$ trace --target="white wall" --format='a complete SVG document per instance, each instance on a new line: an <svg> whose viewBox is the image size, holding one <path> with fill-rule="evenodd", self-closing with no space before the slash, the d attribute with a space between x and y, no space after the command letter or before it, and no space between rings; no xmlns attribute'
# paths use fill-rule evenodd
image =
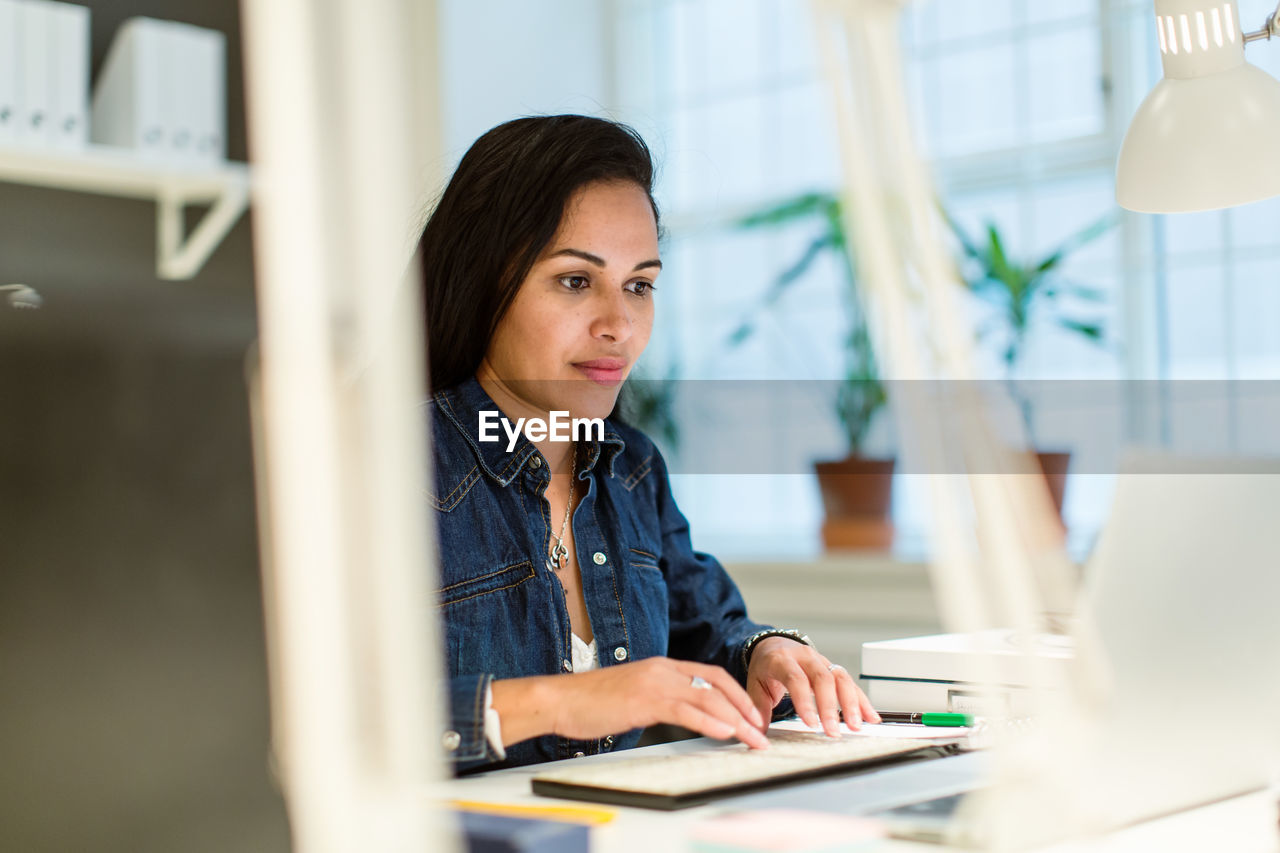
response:
<svg viewBox="0 0 1280 853"><path fill-rule="evenodd" d="M472 142L490 128L512 118L532 114L577 113L599 115L606 110L610 97L609 71L611 44L607 0L440 0L444 140L449 175Z"/></svg>

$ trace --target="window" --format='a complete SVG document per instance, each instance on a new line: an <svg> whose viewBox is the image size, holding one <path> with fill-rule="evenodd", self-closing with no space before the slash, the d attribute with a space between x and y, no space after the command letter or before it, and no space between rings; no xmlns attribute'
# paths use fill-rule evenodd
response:
<svg viewBox="0 0 1280 853"><path fill-rule="evenodd" d="M836 189L840 166L826 88L815 53L807 4L786 0L614 0L615 76L620 117L645 133L663 167L658 194L670 235L657 327L646 361L657 376L674 362L687 380L830 379L841 375L842 281L834 257L819 265L769 310L756 312L757 332L741 346L729 347L727 337L814 235L811 226L749 232L729 226L737 217L806 191ZM1039 258L1080 229L1114 210L1114 158L1133 110L1161 75L1149 0L917 0L903 12L903 48L915 122L949 211L972 233L996 223L1012 255ZM1065 512L1077 554L1086 551L1107 513L1114 452L1127 440L1180 445L1177 412L1121 385L1120 381L1165 378L1245 379L1280 376L1280 228L1280 201L1198 216L1121 216L1118 226L1069 257L1061 275L1102 292L1105 301L1065 305L1102 322L1108 332L1102 347L1047 322L1034 330L1016 375L1035 380L1074 380L1093 383L1124 400L1102 428L1088 426L1089 407L1048 418L1035 435L1040 444L1070 443L1074 456ZM816 554L821 508L812 478L693 473L700 448L687 445L675 455L673 483L703 547L725 556ZM895 516L902 550L920 551L928 501L922 485L905 476L898 483ZM1222 449L1258 450L1264 441L1232 389ZM808 459L844 455L835 423L794 452ZM1280 47L1252 46L1247 58L1274 73L1280 72ZM1242 18L1260 23L1272 9L1242 0ZM993 345L983 352L989 374L998 377L1003 369ZM891 451L891 436L879 435L878 446Z"/></svg>

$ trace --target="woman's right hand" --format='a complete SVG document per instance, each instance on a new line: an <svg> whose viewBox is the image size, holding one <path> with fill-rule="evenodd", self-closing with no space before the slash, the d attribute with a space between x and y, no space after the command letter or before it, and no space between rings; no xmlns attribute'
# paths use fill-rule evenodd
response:
<svg viewBox="0 0 1280 853"><path fill-rule="evenodd" d="M593 739L639 727L661 723L674 724L719 740L735 737L753 748L768 748L768 740L762 732L763 720L746 692L722 667L662 657L654 657L635 662L610 666L584 673L550 677L547 684L554 699L554 734L575 739ZM694 687L694 677L701 677L710 687Z"/></svg>

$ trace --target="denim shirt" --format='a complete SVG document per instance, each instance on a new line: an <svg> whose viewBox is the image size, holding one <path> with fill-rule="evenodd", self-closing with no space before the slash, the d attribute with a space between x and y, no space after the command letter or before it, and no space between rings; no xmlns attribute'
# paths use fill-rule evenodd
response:
<svg viewBox="0 0 1280 853"><path fill-rule="evenodd" d="M456 387L435 394L427 404L434 443L434 482L428 497L438 523L441 573L438 601L444 629L451 720L442 741L456 772L527 764L634 747L642 733L639 728L588 741L544 735L506 747L506 760L499 762L484 733L484 699L490 680L567 673L572 669L571 627L564 589L547 564L552 525L544 493L550 480L546 460L523 435L510 453L504 433L498 442L480 442L479 411L500 411L474 377ZM745 687L744 644L751 635L767 627L750 620L738 589L717 560L692 549L688 523L674 502L664 460L652 442L638 430L606 418L603 440L581 442L576 490L582 497L571 519L584 597L602 668L661 655L722 666Z"/></svg>

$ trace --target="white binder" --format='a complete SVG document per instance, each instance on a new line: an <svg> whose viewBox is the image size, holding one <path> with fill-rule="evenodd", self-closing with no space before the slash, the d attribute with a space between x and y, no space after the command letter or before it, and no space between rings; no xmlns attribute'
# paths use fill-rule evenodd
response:
<svg viewBox="0 0 1280 853"><path fill-rule="evenodd" d="M149 159L171 159L171 143L172 121L166 117L166 105L173 98L168 89L174 82L168 74L164 57L168 22L136 16L126 21L115 36L94 88L91 111L90 138L95 143L135 149L141 157Z"/></svg>
<svg viewBox="0 0 1280 853"><path fill-rule="evenodd" d="M186 102L192 136L194 159L204 163L218 163L225 160L226 142L226 53L225 36L221 31L185 26L185 37L189 46L183 92Z"/></svg>
<svg viewBox="0 0 1280 853"><path fill-rule="evenodd" d="M187 24L146 18L132 18L123 25L111 47L93 95L92 138L97 143L134 148L144 157L186 164L214 164L225 158L225 34Z"/></svg>
<svg viewBox="0 0 1280 853"><path fill-rule="evenodd" d="M15 142L18 134L17 125L19 120L22 60L20 54L20 38L19 31L21 16L18 0L0 0L0 146Z"/></svg>
<svg viewBox="0 0 1280 853"><path fill-rule="evenodd" d="M167 128L167 156L180 161L189 161L193 158L195 130L193 126L192 99L189 92L192 40L187 31L197 29L177 22L165 21L160 52L161 61L168 84L163 90L161 104L165 124Z"/></svg>
<svg viewBox="0 0 1280 853"><path fill-rule="evenodd" d="M50 16L51 50L50 125L49 142L54 148L75 149L84 147L88 138L88 97L90 48L89 9L83 6L59 2L48 2L47 7Z"/></svg>
<svg viewBox="0 0 1280 853"><path fill-rule="evenodd" d="M167 75L172 79L165 111L171 122L170 149L174 156L182 161L212 164L224 160L225 106L225 37L222 32L171 21L163 54Z"/></svg>
<svg viewBox="0 0 1280 853"><path fill-rule="evenodd" d="M51 17L46 3L35 0L19 0L19 44L20 84L16 141L29 146L47 147L50 139L50 124L52 54Z"/></svg>

